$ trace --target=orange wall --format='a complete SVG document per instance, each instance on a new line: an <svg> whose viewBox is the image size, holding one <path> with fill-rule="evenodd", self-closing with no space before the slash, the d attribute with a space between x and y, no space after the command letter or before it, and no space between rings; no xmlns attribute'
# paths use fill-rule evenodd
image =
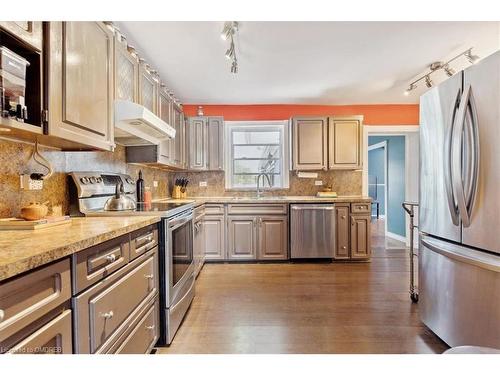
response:
<svg viewBox="0 0 500 375"><path fill-rule="evenodd" d="M363 105L303 105L273 104L271 105L203 105L204 113L207 116L224 116L224 120L281 120L288 119L293 116L304 115L364 115L364 123L367 125L419 125L419 107L417 104ZM183 106L186 116L196 116L197 104L187 104Z"/></svg>

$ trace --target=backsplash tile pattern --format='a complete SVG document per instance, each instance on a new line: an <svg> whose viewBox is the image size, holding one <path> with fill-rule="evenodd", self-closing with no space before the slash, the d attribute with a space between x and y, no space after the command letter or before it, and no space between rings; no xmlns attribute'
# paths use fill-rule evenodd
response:
<svg viewBox="0 0 500 375"><path fill-rule="evenodd" d="M361 195L362 191L362 171L336 170L334 171L318 171L318 178L313 179L297 177L296 172L290 172L290 189L268 191L263 195L276 195L307 196L314 195L328 184L332 184L332 189L339 195ZM183 177L187 178L190 182L187 189L188 196L192 197L215 196L244 196L255 195L255 192L231 190L225 190L225 172L214 171L210 172L171 172L170 186L173 186L175 179ZM323 180L323 186L314 186L315 180ZM198 183L202 181L207 182L207 187L200 187Z"/></svg>
<svg viewBox="0 0 500 375"><path fill-rule="evenodd" d="M69 201L67 185L67 173L73 171L81 171L88 170L127 173L136 178L139 170L142 170L146 186L150 186L154 198L162 198L169 195L168 177L169 171L148 167L125 164L125 149L119 145L114 152L64 152L40 146L41 153L51 162L55 173L44 182L44 188L39 191L28 191L20 190L20 182L19 175L24 172L32 172L36 171L45 172L44 168L35 164L30 158L33 149L33 145L16 141L0 139L0 217L7 217L18 216L21 207L31 202L42 202L49 201L49 207L58 205L62 207L63 212L67 212ZM153 187L153 180L158 181L158 188Z"/></svg>

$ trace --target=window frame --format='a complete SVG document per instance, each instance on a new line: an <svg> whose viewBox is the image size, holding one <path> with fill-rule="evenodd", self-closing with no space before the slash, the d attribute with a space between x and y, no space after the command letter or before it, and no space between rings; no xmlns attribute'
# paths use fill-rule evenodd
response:
<svg viewBox="0 0 500 375"><path fill-rule="evenodd" d="M289 188L289 165L290 161L289 128L289 120L273 120L267 121L263 121L225 121L224 154L225 152L225 189L236 191L256 191L256 187L238 187L233 186L234 148L240 144L233 144L233 139L232 135L234 131L243 131L247 132L254 131L279 131L281 140L280 149L280 174L282 182L281 186L269 188L266 182L261 190L281 190ZM240 161L245 159L236 159Z"/></svg>

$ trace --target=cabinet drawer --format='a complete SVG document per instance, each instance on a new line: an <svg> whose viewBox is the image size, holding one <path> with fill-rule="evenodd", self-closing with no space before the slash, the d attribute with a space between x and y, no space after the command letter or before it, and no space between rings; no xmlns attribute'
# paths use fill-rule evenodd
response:
<svg viewBox="0 0 500 375"><path fill-rule="evenodd" d="M150 353L159 338L159 302L155 301L153 305L148 306L145 312L143 311L139 317L134 321L132 329L126 332L124 340L122 340L115 350L114 348L110 351L116 354L145 354Z"/></svg>
<svg viewBox="0 0 500 375"><path fill-rule="evenodd" d="M363 214L370 213L371 209L371 203L369 202L365 202L361 203L352 203L351 206L351 213L354 214Z"/></svg>
<svg viewBox="0 0 500 375"><path fill-rule="evenodd" d="M287 214L287 204L228 204L228 214L265 214L274 215Z"/></svg>
<svg viewBox="0 0 500 375"><path fill-rule="evenodd" d="M224 205L222 204L205 204L205 214L207 215L211 215L224 214Z"/></svg>
<svg viewBox="0 0 500 375"><path fill-rule="evenodd" d="M93 353L99 350L103 344L110 345L123 333L124 326L136 309L140 309L158 293L158 270L157 247L152 252L147 253L133 261L123 269L107 278L75 298L74 307L77 313L76 327L78 334L76 351L80 353Z"/></svg>
<svg viewBox="0 0 500 375"><path fill-rule="evenodd" d="M199 205L201 206L196 207L193 212L194 221L201 220L205 214L205 209L204 205Z"/></svg>
<svg viewBox="0 0 500 375"><path fill-rule="evenodd" d="M143 254L147 251L158 245L158 230L156 226L147 226L149 227L139 229L131 234L130 249L130 260L134 259Z"/></svg>
<svg viewBox="0 0 500 375"><path fill-rule="evenodd" d="M67 258L53 264L46 266L10 281L5 282L0 285L0 342L3 342L8 337L26 327L33 322L71 298L70 260Z"/></svg>
<svg viewBox="0 0 500 375"><path fill-rule="evenodd" d="M125 235L92 247L73 255L73 272L74 294L76 294L126 265L129 260L129 235Z"/></svg>
<svg viewBox="0 0 500 375"><path fill-rule="evenodd" d="M9 350L8 353L13 354L72 354L72 337L71 310L67 310L50 321L32 334Z"/></svg>

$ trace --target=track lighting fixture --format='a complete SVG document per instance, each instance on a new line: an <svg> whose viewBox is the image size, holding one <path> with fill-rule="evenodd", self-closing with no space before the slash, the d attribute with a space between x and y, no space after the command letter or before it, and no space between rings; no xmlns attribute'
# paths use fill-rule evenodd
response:
<svg viewBox="0 0 500 375"><path fill-rule="evenodd" d="M235 21L231 21L226 23L225 21L223 29L221 33L221 37L222 39L230 42L229 46L225 53L225 57L229 60L231 60L231 65L230 72L234 74L238 73L238 64L237 60L234 36L238 30L238 23Z"/></svg>
<svg viewBox="0 0 500 375"><path fill-rule="evenodd" d="M425 82L426 87L431 88L433 85L433 83L430 76L437 71L443 69L446 75L449 77L453 76L456 72L449 64L462 56L463 56L472 64L476 62L479 58L479 56L472 54L472 47L467 50L463 52L449 60L445 62L439 61L434 62L429 65L429 71L412 82L410 84L407 90L405 90L404 95L408 96L412 90L413 90L417 87L417 83L421 81Z"/></svg>
<svg viewBox="0 0 500 375"><path fill-rule="evenodd" d="M428 88L430 88L434 85L433 84L432 80L431 80L429 75L428 74L425 78L425 83Z"/></svg>
<svg viewBox="0 0 500 375"><path fill-rule="evenodd" d="M454 75L456 73L454 69L452 69L448 64L443 67L443 68L447 76L450 77Z"/></svg>

